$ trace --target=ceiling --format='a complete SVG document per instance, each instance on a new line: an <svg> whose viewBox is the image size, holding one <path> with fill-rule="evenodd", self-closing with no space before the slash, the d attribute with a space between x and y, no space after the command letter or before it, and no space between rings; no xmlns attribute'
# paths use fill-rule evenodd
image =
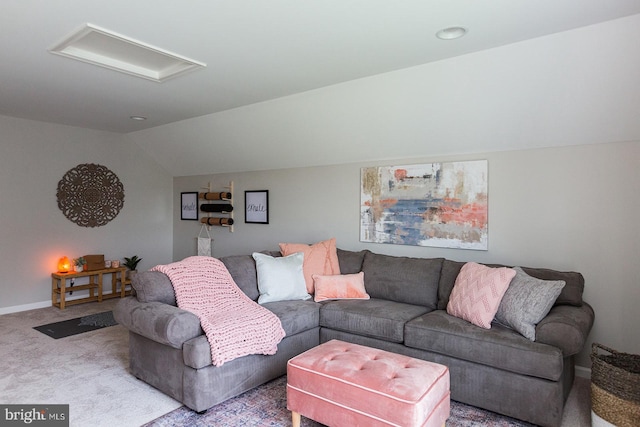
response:
<svg viewBox="0 0 640 427"><path fill-rule="evenodd" d="M639 13L640 0L401 0L258 0L236 1L195 0L186 2L159 0L3 0L0 22L0 114L4 115L121 133L126 133L235 108L364 77L409 67ZM206 68L158 83L52 54L48 50L87 23L101 27L206 64ZM438 30L452 26L464 26L470 31L462 39L443 41L434 36ZM147 116L145 121L132 121L131 116Z"/></svg>

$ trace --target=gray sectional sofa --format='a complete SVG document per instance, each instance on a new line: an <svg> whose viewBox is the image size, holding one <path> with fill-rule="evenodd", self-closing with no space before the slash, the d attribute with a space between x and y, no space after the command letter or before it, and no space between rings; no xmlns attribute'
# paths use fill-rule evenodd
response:
<svg viewBox="0 0 640 427"><path fill-rule="evenodd" d="M341 274L363 272L369 300L336 300L317 303L312 300L271 302L263 305L279 317L286 333L274 356L252 355L239 358L218 367L212 365L209 345L196 316L177 307L172 286L167 276L158 272L143 272L136 275L132 283L137 295L120 300L114 311L115 319L130 331L130 369L132 374L197 411L201 411L286 373L286 363L288 359L323 342L336 338L447 365L451 375L451 399L543 426L561 425L564 404L574 380L574 356L582 350L594 319L593 309L581 299L585 281L580 273L543 269L523 268L529 275L546 280L564 280L566 284L550 312L536 327L536 341L531 341L509 328L494 323L490 329L483 329L446 313L446 307L456 278L464 263L441 258L429 259L388 256L366 251L355 252L337 249ZM255 263L251 255L221 258L239 287L254 301L259 297Z"/></svg>

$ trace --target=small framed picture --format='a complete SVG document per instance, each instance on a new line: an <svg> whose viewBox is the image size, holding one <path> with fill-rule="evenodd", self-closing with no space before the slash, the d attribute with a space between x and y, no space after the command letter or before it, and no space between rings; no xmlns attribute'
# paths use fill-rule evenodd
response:
<svg viewBox="0 0 640 427"><path fill-rule="evenodd" d="M181 192L181 220L198 220L198 192Z"/></svg>
<svg viewBox="0 0 640 427"><path fill-rule="evenodd" d="M245 191L245 223L251 223L268 224L269 222L268 190L260 190L258 191Z"/></svg>

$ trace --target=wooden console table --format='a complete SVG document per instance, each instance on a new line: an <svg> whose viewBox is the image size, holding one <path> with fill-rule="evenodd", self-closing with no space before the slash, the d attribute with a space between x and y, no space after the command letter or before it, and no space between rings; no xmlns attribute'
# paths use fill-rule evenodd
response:
<svg viewBox="0 0 640 427"><path fill-rule="evenodd" d="M62 311L66 306L95 301L101 302L104 299L119 297L123 297L131 293L125 289L132 283L125 276L127 267L119 267L117 268L108 268L90 271L59 273L52 273L52 306L59 307ZM89 295L88 297L66 301L66 292L89 290ZM103 295L103 277L106 273L111 275L112 290L112 294ZM89 284L76 285L67 287L67 279L83 278L81 277L89 277ZM120 284L120 291L116 290Z"/></svg>

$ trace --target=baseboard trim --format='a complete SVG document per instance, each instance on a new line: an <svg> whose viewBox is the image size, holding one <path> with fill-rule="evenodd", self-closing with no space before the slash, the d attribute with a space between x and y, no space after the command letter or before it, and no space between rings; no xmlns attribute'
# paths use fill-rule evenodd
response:
<svg viewBox="0 0 640 427"><path fill-rule="evenodd" d="M43 308L52 307L52 302L50 300L45 301L27 304L0 308L0 315L7 314L15 313L30 310ZM64 299L67 301L72 301L76 299L80 299L86 297L82 295L78 296L68 297ZM111 293L103 293L103 296L111 295Z"/></svg>
<svg viewBox="0 0 640 427"><path fill-rule="evenodd" d="M575 365L575 375L578 377L590 379L591 377L591 369L585 367Z"/></svg>
<svg viewBox="0 0 640 427"><path fill-rule="evenodd" d="M51 300L46 301L28 304L0 308L0 315L13 313L31 310L35 309L44 308L51 306Z"/></svg>

